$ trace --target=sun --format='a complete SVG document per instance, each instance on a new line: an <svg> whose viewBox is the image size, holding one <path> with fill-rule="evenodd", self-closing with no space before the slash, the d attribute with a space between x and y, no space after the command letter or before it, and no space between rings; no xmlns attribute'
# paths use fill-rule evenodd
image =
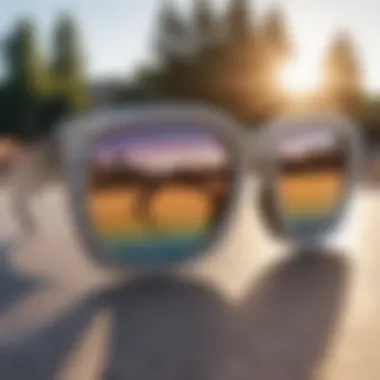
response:
<svg viewBox="0 0 380 380"><path fill-rule="evenodd" d="M280 77L279 79L283 88L289 93L298 95L303 94L307 94L316 91L319 85L319 77L316 69L311 65L301 61L293 61L284 67L280 73Z"/></svg>

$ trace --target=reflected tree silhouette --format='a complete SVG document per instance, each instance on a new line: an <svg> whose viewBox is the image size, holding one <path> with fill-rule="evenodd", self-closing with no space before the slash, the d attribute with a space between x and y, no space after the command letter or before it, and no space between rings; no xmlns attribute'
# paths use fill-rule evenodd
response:
<svg viewBox="0 0 380 380"><path fill-rule="evenodd" d="M313 379L316 371L329 347L334 330L339 321L339 314L344 302L348 276L348 265L339 253L318 251L318 255L301 255L295 252L292 258L276 265L265 275L258 287L252 288L245 305L246 331L246 338L251 366L251 378L271 380L300 380Z"/></svg>
<svg viewBox="0 0 380 380"><path fill-rule="evenodd" d="M125 189L127 188L138 189L137 198L134 204L133 209L134 216L138 220L151 229L158 229L160 224L154 217L153 206L157 195L162 191L171 187L179 187L185 189L189 189L198 192L207 199L207 203L210 207L211 224L220 219L220 215L223 211L223 209L229 195L229 186L232 180L233 172L231 168L215 169L179 169L172 172L163 174L147 173L139 169L135 169L131 167L126 167L125 164L104 169L98 167L93 169L92 191L104 191L117 188Z"/></svg>

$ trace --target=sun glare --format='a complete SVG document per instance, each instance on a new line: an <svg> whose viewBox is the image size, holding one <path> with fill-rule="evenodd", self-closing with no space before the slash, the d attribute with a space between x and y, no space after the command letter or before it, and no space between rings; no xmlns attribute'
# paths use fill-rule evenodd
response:
<svg viewBox="0 0 380 380"><path fill-rule="evenodd" d="M284 68L280 74L280 80L283 87L287 92L294 94L306 94L312 92L316 90L319 84L319 80L317 72L313 67L307 64L300 62L294 61L296 62L292 62Z"/></svg>

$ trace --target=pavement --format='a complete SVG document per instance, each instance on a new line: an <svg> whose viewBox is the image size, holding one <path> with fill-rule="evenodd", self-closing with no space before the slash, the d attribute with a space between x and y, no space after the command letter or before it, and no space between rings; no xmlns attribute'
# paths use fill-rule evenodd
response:
<svg viewBox="0 0 380 380"><path fill-rule="evenodd" d="M1 224L0 241L0 378L8 380L96 379L161 380L195 379L220 380L258 379L263 380L378 380L380 376L379 346L380 340L380 193L376 186L363 186L354 197L350 210L329 246L314 256L299 256L294 248L275 241L263 223L257 202L257 184L247 184L237 212L228 231L208 254L166 276L137 277L134 273L105 271L91 262L80 242L68 211L66 193L62 184L48 186L33 201L32 207L38 226L36 234L28 239L20 240L18 225L9 207L9 190L3 189L0 193Z"/></svg>

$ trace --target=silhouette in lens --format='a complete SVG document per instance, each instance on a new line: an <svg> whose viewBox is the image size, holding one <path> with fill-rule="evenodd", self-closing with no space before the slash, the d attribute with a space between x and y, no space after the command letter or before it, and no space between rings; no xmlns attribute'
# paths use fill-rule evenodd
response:
<svg viewBox="0 0 380 380"><path fill-rule="evenodd" d="M161 190L174 186L195 190L205 197L210 208L211 223L217 222L220 218L226 198L226 191L230 181L231 171L229 168L216 169L182 169L162 175L151 173L145 173L140 170L136 170L125 165L125 158L120 164L116 163L110 168L104 169L100 167L93 168L93 187L97 190L106 190L110 188L124 187L134 188L138 188L137 198L134 204L133 211L134 217L151 229L159 229L159 222L155 217L152 211L154 202L156 197Z"/></svg>
<svg viewBox="0 0 380 380"><path fill-rule="evenodd" d="M290 228L300 234L309 234L324 227L329 220L334 216L343 196L344 186L344 180L346 179L347 155L346 143L343 138L330 130L310 127L305 127L294 133L284 136L280 142L279 170L276 183L277 193L285 221Z"/></svg>

